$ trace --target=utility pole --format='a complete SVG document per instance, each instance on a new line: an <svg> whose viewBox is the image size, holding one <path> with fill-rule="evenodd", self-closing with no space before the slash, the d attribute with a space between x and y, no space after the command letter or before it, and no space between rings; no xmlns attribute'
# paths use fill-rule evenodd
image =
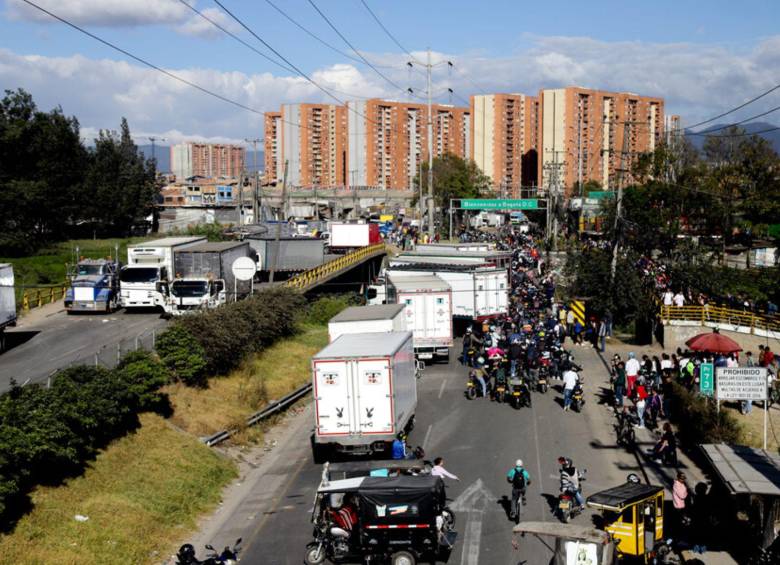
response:
<svg viewBox="0 0 780 565"><path fill-rule="evenodd" d="M254 222L255 224L259 223L260 210L259 203L259 174L257 160L257 144L264 140L257 138L245 138L245 142L253 144L254 181L253 184L254 189L253 210Z"/></svg>
<svg viewBox="0 0 780 565"><path fill-rule="evenodd" d="M432 109L432 74L431 53L429 48L427 52L427 63L426 67L427 75L427 109L428 163L427 179L428 183L428 192L429 236L433 238L435 229L434 214L435 211L433 185L433 132Z"/></svg>
<svg viewBox="0 0 780 565"><path fill-rule="evenodd" d="M240 228L242 225L242 218L243 196L243 185L246 175L245 168L239 179L238 187L239 189L239 195L237 203L237 226Z"/></svg>
<svg viewBox="0 0 780 565"><path fill-rule="evenodd" d="M626 157L629 151L629 146L630 128L633 122L627 121L624 124L624 128L620 162L620 166L617 177L617 188L616 209L614 227L614 238L610 277L611 284L614 284L616 269L616 265L619 251L620 241L621 222L624 174L626 171Z"/></svg>
<svg viewBox="0 0 780 565"><path fill-rule="evenodd" d="M559 154L564 152L559 150L551 149L545 151L552 154L552 161L543 165L543 170L547 170L547 197L548 201L547 224L546 232L548 239L552 237L553 248L557 250L558 221L559 199L562 191L560 170L565 166L565 161L558 161Z"/></svg>
<svg viewBox="0 0 780 565"><path fill-rule="evenodd" d="M273 283L278 263L280 248L280 241L282 220L286 219L285 212L288 168L289 160L286 159L285 162L282 189L281 202L281 214L282 218L277 220L274 249L275 249L272 265L269 275L269 283Z"/></svg>

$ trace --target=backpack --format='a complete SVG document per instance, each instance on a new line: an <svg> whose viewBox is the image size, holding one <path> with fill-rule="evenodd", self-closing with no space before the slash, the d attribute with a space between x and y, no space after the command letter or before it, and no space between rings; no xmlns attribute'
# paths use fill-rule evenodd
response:
<svg viewBox="0 0 780 565"><path fill-rule="evenodd" d="M517 469L519 468L515 467L515 472L512 479L512 485L514 489L521 489L525 488L526 484L525 476L522 468Z"/></svg>

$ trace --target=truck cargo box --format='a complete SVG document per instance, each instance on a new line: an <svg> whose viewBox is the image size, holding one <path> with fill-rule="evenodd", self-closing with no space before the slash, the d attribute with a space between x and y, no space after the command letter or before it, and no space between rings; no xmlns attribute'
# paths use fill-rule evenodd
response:
<svg viewBox="0 0 780 565"><path fill-rule="evenodd" d="M329 321L328 327L330 342L334 341L343 334L375 333L384 332L401 332L407 330L403 304L388 304L387 305L365 306L355 306L347 308Z"/></svg>
<svg viewBox="0 0 780 565"><path fill-rule="evenodd" d="M312 269L322 264L325 258L325 243L322 239L310 237L281 237L279 241L280 256L276 266L276 271L295 271ZM265 236L250 236L246 240L258 255L258 269L262 271L270 271L274 266L277 245L274 236L263 235Z"/></svg>
<svg viewBox="0 0 780 565"><path fill-rule="evenodd" d="M15 302L14 274L12 265L7 263L2 263L0 266L0 332L6 327L14 324L17 319Z"/></svg>
<svg viewBox="0 0 780 565"><path fill-rule="evenodd" d="M331 248L349 248L364 247L380 243L382 240L379 231L379 225L375 223L348 223L330 222L329 227Z"/></svg>
<svg viewBox="0 0 780 565"><path fill-rule="evenodd" d="M315 431L313 439L315 446L329 444L342 451L372 453L386 450L399 432L408 430L411 426L417 405L417 383L412 332L391 332L342 335L312 357L312 376L315 413Z"/></svg>
<svg viewBox="0 0 780 565"><path fill-rule="evenodd" d="M232 272L233 262L240 257L248 257L251 253L249 242L231 241L223 242L207 242L183 249L177 249L174 253L174 279L204 278L219 279L225 280L226 288L231 294L234 289L235 278ZM247 292L249 283L242 285L247 287Z"/></svg>

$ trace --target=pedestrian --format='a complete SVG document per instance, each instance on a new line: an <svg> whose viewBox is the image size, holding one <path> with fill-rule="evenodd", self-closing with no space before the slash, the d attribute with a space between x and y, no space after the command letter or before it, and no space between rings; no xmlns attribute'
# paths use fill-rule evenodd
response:
<svg viewBox="0 0 780 565"><path fill-rule="evenodd" d="M626 381L625 365L622 360L617 363L615 369L615 373L613 379L613 386L615 401L615 405L616 409L620 409L623 405L623 398L625 393Z"/></svg>
<svg viewBox="0 0 780 565"><path fill-rule="evenodd" d="M675 517L675 521L679 533L686 522L686 502L689 494L689 490L686 481L686 475L682 472L678 472L674 481L672 489L673 505Z"/></svg>
<svg viewBox="0 0 780 565"><path fill-rule="evenodd" d="M636 396L637 400L635 405L639 422L634 426L638 428L645 428L644 417L646 406L646 400L648 395L645 385L644 378L640 378L637 382L636 391Z"/></svg>
<svg viewBox="0 0 780 565"><path fill-rule="evenodd" d="M562 375L564 386L563 392L564 396L563 403L564 401L564 411L568 411L571 404L573 391L579 380L578 374L572 368L568 368Z"/></svg>
<svg viewBox="0 0 780 565"><path fill-rule="evenodd" d="M606 326L606 338L609 339L613 336L613 320L611 311L607 310L604 315L604 319Z"/></svg>
<svg viewBox="0 0 780 565"><path fill-rule="evenodd" d="M633 352L629 352L627 361L625 365L626 377L626 394L631 398L634 388L640 369L640 363L636 358L636 354Z"/></svg>
<svg viewBox="0 0 780 565"><path fill-rule="evenodd" d="M679 307L681 307L685 305L685 300L684 296L681 291L679 291L674 295L673 300L674 306Z"/></svg>
<svg viewBox="0 0 780 565"><path fill-rule="evenodd" d="M605 351L605 344L607 336L607 325L606 320L602 318L598 328L598 337L600 345L600 350L603 354Z"/></svg>
<svg viewBox="0 0 780 565"><path fill-rule="evenodd" d="M436 457L434 460L434 466L432 467L431 474L433 476L444 477L452 479L456 481L460 481L460 479L455 475L446 470L443 465L445 460L441 457Z"/></svg>

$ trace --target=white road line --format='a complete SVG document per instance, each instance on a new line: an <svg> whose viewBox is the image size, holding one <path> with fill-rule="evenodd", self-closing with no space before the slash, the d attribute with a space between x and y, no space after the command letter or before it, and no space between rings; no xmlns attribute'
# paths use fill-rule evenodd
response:
<svg viewBox="0 0 780 565"><path fill-rule="evenodd" d="M444 391L447 380L443 380L439 391L438 398L439 399L441 399Z"/></svg>
<svg viewBox="0 0 780 565"><path fill-rule="evenodd" d="M535 403L532 403L532 415L534 439L536 454L537 469L539 480L539 486L540 492L544 492L542 471L541 464L541 458L537 425L537 420L535 408ZM539 496L539 502L541 513L542 521L547 521L547 513L544 507L543 498Z"/></svg>
<svg viewBox="0 0 780 565"><path fill-rule="evenodd" d="M428 426L426 433L424 437L423 444L422 443L423 450L427 449L428 442L429 438L432 428L432 424Z"/></svg>
<svg viewBox="0 0 780 565"><path fill-rule="evenodd" d="M483 512L468 512L468 520L464 537L463 547L461 561L461 565L478 565L480 552L482 522Z"/></svg>

